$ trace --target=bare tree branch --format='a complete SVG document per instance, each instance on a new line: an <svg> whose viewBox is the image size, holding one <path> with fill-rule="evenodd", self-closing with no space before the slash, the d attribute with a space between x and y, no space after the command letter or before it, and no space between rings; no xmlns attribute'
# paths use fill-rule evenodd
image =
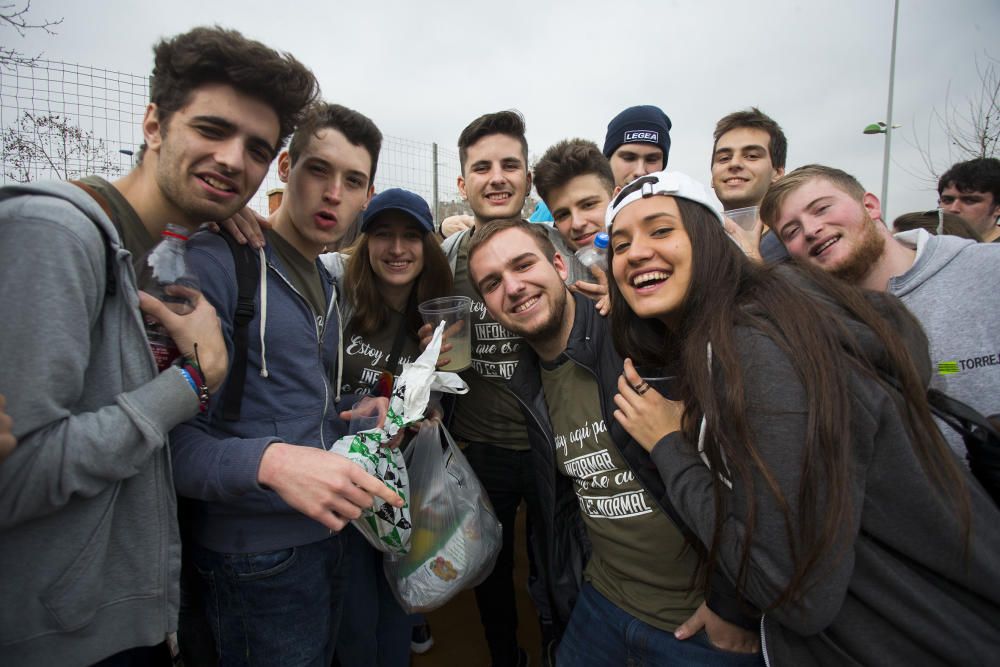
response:
<svg viewBox="0 0 1000 667"><path fill-rule="evenodd" d="M31 0L27 0L24 6L19 9L17 4L12 3L0 4L0 27L6 26L14 28L22 38L26 36L26 32L32 30L42 30L50 35L57 34L53 28L63 23L63 17L56 20L44 19L40 22L33 22L27 17L31 7ZM0 65L11 69L17 66L34 66L42 54L27 56L17 49L9 46L0 46Z"/></svg>
<svg viewBox="0 0 1000 667"><path fill-rule="evenodd" d="M56 20L50 20L46 19L39 23L30 23L27 18L31 5L31 0L28 0L23 8L19 10L16 9L16 4L0 4L0 21L7 24L17 30L20 36L25 36L26 31L34 29L41 29L51 35L57 34L52 28L62 23L63 17Z"/></svg>
<svg viewBox="0 0 1000 667"><path fill-rule="evenodd" d="M115 161L104 140L75 124L69 118L58 115L34 115L25 110L15 125L4 128L2 132L3 166L5 177L18 182L27 182L36 178L40 174L47 176L53 175L60 179L69 179L93 173L114 176L122 174L122 167Z"/></svg>
<svg viewBox="0 0 1000 667"><path fill-rule="evenodd" d="M997 157L1000 152L1000 60L986 55L986 63L976 57L976 69L979 81L978 91L961 105L952 103L950 82L946 90L943 110L934 108L928 121L926 135L922 140L917 135L916 121L911 125L909 137L904 136L903 140L919 152L925 173L916 174L904 165L898 165L908 173L936 185L939 174L957 162L984 157ZM941 162L932 155L932 135L938 133L946 139L947 151L946 162Z"/></svg>

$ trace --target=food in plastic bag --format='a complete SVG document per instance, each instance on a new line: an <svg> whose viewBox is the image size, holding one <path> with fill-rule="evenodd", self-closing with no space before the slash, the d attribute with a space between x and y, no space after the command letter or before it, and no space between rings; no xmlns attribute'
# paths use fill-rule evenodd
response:
<svg viewBox="0 0 1000 667"><path fill-rule="evenodd" d="M402 607L409 613L430 611L441 606L461 591L479 584L493 569L502 541L501 525L481 485L464 456L444 426L425 422L405 453L411 488L410 513L412 528L409 552L405 555L395 554L386 556L383 565L389 584Z"/></svg>

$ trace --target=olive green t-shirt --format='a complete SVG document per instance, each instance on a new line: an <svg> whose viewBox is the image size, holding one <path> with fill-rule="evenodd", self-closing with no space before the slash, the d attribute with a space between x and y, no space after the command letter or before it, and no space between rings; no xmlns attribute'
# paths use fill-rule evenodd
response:
<svg viewBox="0 0 1000 667"><path fill-rule="evenodd" d="M269 229L266 233L268 242L278 256L285 270L285 276L310 305L321 327L327 311L327 302L319 269L316 261L308 259L276 232Z"/></svg>
<svg viewBox="0 0 1000 667"><path fill-rule="evenodd" d="M153 237L144 226L136 211L120 192L109 181L97 176L87 176L79 180L103 196L112 214L111 220L117 230L123 246L132 256L133 267L137 276L141 271L146 256L159 240Z"/></svg>
<svg viewBox="0 0 1000 667"><path fill-rule="evenodd" d="M468 234L460 241L454 279L454 294L469 297L472 301L471 324L472 366L460 374L469 386L469 393L458 398L450 430L457 439L494 444L509 449L528 450L526 424L518 402L505 385L516 368L523 339L504 328L490 316L483 302L474 289L468 277L468 251L472 235Z"/></svg>
<svg viewBox="0 0 1000 667"><path fill-rule="evenodd" d="M409 332L404 333L399 359L391 359L391 352L400 326L405 326L403 314L390 309L390 317L386 324L377 331L367 336L360 334L355 327L356 323L353 317L346 327L344 337L344 369L340 393L365 395L370 394L382 371L387 370L397 378L402 371L403 364L412 362L420 353L419 341Z"/></svg>
<svg viewBox="0 0 1000 667"><path fill-rule="evenodd" d="M641 484L609 436L601 411L599 387L591 372L567 360L555 368L541 367L541 379L555 438L557 471L573 480L583 520L592 545L592 555L583 575L602 595L627 613L657 628L670 632L690 617L703 600L702 592L689 590L697 563L697 554L686 546L683 536Z"/></svg>

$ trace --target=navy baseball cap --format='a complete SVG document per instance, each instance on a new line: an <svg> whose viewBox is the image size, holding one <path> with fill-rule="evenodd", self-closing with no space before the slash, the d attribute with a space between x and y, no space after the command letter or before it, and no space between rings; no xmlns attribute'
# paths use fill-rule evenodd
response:
<svg viewBox="0 0 1000 667"><path fill-rule="evenodd" d="M388 211L399 211L414 219L425 232L434 232L433 218L428 205L422 197L409 191L399 188L392 188L375 195L364 212L360 232L366 232L379 215Z"/></svg>
<svg viewBox="0 0 1000 667"><path fill-rule="evenodd" d="M671 142L669 134L672 124L669 118L660 108L650 105L628 107L612 119L608 124L603 153L609 159L621 145L633 143L647 143L659 146L663 153L663 165L667 164Z"/></svg>

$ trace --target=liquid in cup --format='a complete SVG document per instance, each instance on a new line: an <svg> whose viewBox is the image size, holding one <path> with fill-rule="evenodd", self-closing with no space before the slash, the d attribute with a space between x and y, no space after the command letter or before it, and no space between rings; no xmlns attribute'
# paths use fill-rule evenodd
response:
<svg viewBox="0 0 1000 667"><path fill-rule="evenodd" d="M471 366L471 325L470 321L471 299L464 296L455 296L433 299L419 304L418 309L425 323L437 327L441 321L445 321L444 343L452 344L452 349L444 354L451 360L439 370L458 372Z"/></svg>

